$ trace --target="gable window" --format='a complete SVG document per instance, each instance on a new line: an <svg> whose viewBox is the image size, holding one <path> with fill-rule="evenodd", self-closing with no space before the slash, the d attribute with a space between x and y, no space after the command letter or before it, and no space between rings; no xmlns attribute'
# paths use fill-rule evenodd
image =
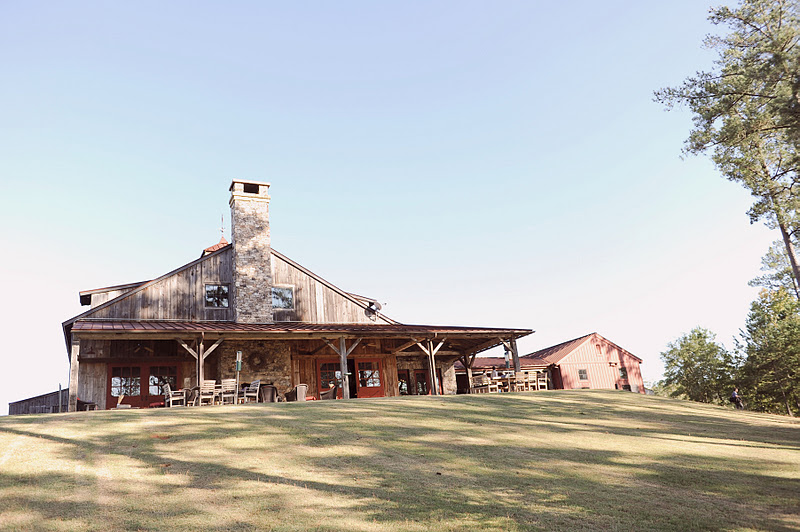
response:
<svg viewBox="0 0 800 532"><path fill-rule="evenodd" d="M622 379L627 379L628 377L627 369L624 367L620 367L619 370L619 377Z"/></svg>
<svg viewBox="0 0 800 532"><path fill-rule="evenodd" d="M272 305L273 309L282 310L294 310L295 306L294 301L293 287L289 286L273 286L271 290L272 298Z"/></svg>
<svg viewBox="0 0 800 532"><path fill-rule="evenodd" d="M588 380L588 373L587 369L579 369L578 372L579 380L583 381Z"/></svg>
<svg viewBox="0 0 800 532"><path fill-rule="evenodd" d="M229 286L225 284L205 284L205 307L222 308L229 308Z"/></svg>

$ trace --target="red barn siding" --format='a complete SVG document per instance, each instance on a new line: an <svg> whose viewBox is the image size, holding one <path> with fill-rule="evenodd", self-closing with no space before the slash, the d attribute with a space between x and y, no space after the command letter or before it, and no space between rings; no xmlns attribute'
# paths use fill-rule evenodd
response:
<svg viewBox="0 0 800 532"><path fill-rule="evenodd" d="M559 363L560 373L563 389L589 388L594 389L621 389L628 384L634 390L640 393L644 393L644 387L639 365L640 361L625 351L604 339L593 336L573 351ZM582 368L586 370L588 380L579 380L579 372ZM628 379L620 378L619 371L620 367L626 368Z"/></svg>

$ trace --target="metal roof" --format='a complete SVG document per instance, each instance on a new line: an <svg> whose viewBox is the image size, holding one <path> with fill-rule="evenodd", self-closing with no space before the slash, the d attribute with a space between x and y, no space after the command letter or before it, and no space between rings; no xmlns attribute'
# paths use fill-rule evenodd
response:
<svg viewBox="0 0 800 532"><path fill-rule="evenodd" d="M419 335L423 336L470 335L506 337L512 336L516 338L532 333L530 329L505 329L497 328L393 324L319 324L295 322L282 322L267 324L220 322L161 321L153 320L141 321L90 319L79 319L73 325L72 332L138 332L159 331L168 332L227 333L231 332L252 333L340 333L384 336L398 336Z"/></svg>
<svg viewBox="0 0 800 532"><path fill-rule="evenodd" d="M410 342L406 348L412 348L415 342L429 339L445 341L442 350L470 355L484 351L502 344L503 340L522 337L532 333L530 329L509 329L477 327L389 324L316 324L296 322L283 322L268 324L260 324L225 322L142 321L92 319L78 319L72 325L71 332L79 337L84 336L88 338L128 339L136 337L154 339L191 339L202 334L206 339L225 338L248 340L328 340L340 337L406 340Z"/></svg>
<svg viewBox="0 0 800 532"><path fill-rule="evenodd" d="M636 356L612 342L608 340L598 333L594 332L578 338L525 355L520 357L520 360L530 361L534 363L551 364L557 364L573 352L591 337L595 337L596 341L602 341L607 343L637 360L641 363L642 359Z"/></svg>

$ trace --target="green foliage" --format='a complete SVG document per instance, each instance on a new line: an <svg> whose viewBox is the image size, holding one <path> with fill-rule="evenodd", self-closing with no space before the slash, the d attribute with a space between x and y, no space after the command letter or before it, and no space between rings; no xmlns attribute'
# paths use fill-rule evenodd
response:
<svg viewBox="0 0 800 532"><path fill-rule="evenodd" d="M689 333L668 345L668 350L660 354L665 366L665 378L662 382L662 390L669 390L670 397L681 397L705 403L727 404L729 395L733 386L733 373L734 365L732 357L724 348L715 342L715 335L709 331L698 326Z"/></svg>
<svg viewBox="0 0 800 532"><path fill-rule="evenodd" d="M786 290L782 288L775 291L763 290L756 301L752 303L745 330L742 334L746 358L740 373L743 394L751 409L792 415L800 413L800 303Z"/></svg>
<svg viewBox="0 0 800 532"><path fill-rule="evenodd" d="M665 364L665 378L660 384L661 391L671 396L709 403L725 404L732 387L733 362L731 355L715 342L715 335L706 329L696 327L689 333L684 335L674 342L668 344L668 350L660 354Z"/></svg>
<svg viewBox="0 0 800 532"><path fill-rule="evenodd" d="M690 154L710 152L711 159L726 178L741 184L752 193L754 202L749 212L752 222L762 219L771 227L780 229L796 278L800 276L792 240L800 226L798 212L800 205L800 179L797 172L800 166L800 111L797 105L800 87L800 19L797 0L743 0L736 9L725 7L711 9L711 23L727 26L730 31L727 35L706 37L705 45L720 52L713 72L698 72L695 76L687 78L681 86L658 90L654 96L669 109L676 105L686 105L693 113L694 126L683 150Z"/></svg>
<svg viewBox="0 0 800 532"><path fill-rule="evenodd" d="M769 290L777 290L782 288L796 294L800 299L800 288L793 273L789 258L786 253L784 245L782 241L777 241L772 244L767 253L762 259L762 265L761 270L767 273L750 281L748 285L756 287L760 286Z"/></svg>

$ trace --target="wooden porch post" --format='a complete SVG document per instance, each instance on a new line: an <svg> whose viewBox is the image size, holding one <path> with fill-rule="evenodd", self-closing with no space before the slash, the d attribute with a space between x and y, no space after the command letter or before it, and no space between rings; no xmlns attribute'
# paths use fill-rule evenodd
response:
<svg viewBox="0 0 800 532"><path fill-rule="evenodd" d="M204 362L205 358L204 353L204 343L202 337L199 341L198 352L199 369L198 374L198 386L202 386L202 383L204 379Z"/></svg>
<svg viewBox="0 0 800 532"><path fill-rule="evenodd" d="M412 339L426 355L428 355L430 375L431 375L431 381L433 389L431 393L434 395L438 395L438 380L435 369L435 355L445 342L447 338L443 338L435 348L433 345L433 340L427 339L424 343L415 339Z"/></svg>
<svg viewBox="0 0 800 532"><path fill-rule="evenodd" d="M468 381L468 387L471 393L473 386L473 379L472 368L476 354L471 355L465 355L461 356L461 360L465 368Z"/></svg>
<svg viewBox="0 0 800 532"><path fill-rule="evenodd" d="M500 340L506 348L507 350L511 352L514 369L515 373L521 371L521 369L515 337L512 336L508 341L501 338Z"/></svg>
<svg viewBox="0 0 800 532"><path fill-rule="evenodd" d="M521 366L518 354L516 339L512 336L510 340L512 357L515 372L521 372Z"/></svg>
<svg viewBox="0 0 800 532"><path fill-rule="evenodd" d="M75 334L71 334L71 350L70 369L69 390L68 411L73 412L77 411L78 388L79 378L79 364L80 342Z"/></svg>
<svg viewBox="0 0 800 532"><path fill-rule="evenodd" d="M433 344L432 340L427 340L431 376L432 390L432 395L438 395L439 393L438 381L436 373L435 360L435 352L433 348Z"/></svg>
<svg viewBox="0 0 800 532"><path fill-rule="evenodd" d="M347 360L348 352L346 346L346 341L344 337L340 337L339 348L340 366L340 370L342 377L342 395L343 399L350 399L349 378L347 366Z"/></svg>
<svg viewBox="0 0 800 532"><path fill-rule="evenodd" d="M340 372L342 375L342 395L343 399L350 399L349 384L349 377L347 371L347 358L359 344L363 338L356 338L351 347L347 349L345 337L340 337L339 347L338 348L331 342L323 337L323 341L335 352L340 356Z"/></svg>

